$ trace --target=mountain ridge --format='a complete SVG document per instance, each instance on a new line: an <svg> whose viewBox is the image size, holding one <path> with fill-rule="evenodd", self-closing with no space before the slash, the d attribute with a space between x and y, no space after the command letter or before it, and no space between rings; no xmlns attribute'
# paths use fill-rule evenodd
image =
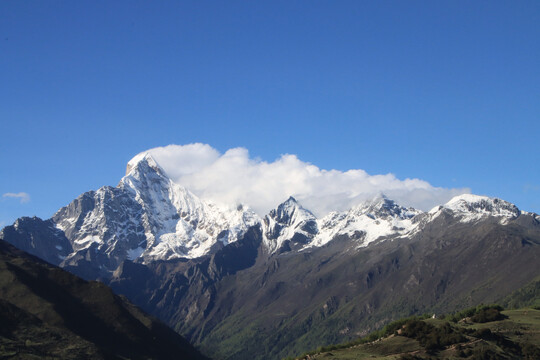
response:
<svg viewBox="0 0 540 360"><path fill-rule="evenodd" d="M514 205L499 199L467 194L455 197L445 204L434 208L428 212L402 207L384 195L380 195L342 212L332 212L320 218L316 217L292 196L262 218L245 205L225 208L202 200L187 189L171 180L150 154L141 153L128 162L126 174L116 187L105 186L95 191L86 192L56 212L46 225L37 223L33 226L41 226L41 235L46 234L53 246L40 246L41 252L34 246L24 245L14 240L27 251L46 259L52 263L64 267L72 268L88 262L94 264L94 270L87 264L89 278L110 277L125 259L146 262L183 258L190 259L210 254L242 237L250 227L261 225L263 229L263 241L269 254L290 251L301 251L311 248L324 246L337 237L345 235L356 239L359 248L379 239L400 237L415 233L423 223L432 220L443 212L459 214L464 222L474 222L486 216L497 216L503 221L520 216L522 212ZM14 235L17 231L17 221L13 228L5 227L0 234L7 232ZM37 235L31 232L28 237Z"/></svg>

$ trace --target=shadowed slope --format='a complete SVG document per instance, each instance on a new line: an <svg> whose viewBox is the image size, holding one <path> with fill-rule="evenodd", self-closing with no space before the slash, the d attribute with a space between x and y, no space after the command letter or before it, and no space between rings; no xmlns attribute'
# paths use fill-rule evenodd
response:
<svg viewBox="0 0 540 360"><path fill-rule="evenodd" d="M246 259L248 248L254 263L231 271L217 266L221 251L209 258L196 261L174 261L144 265L129 263L116 273L110 286L168 323L210 355L222 359L277 359L323 345L348 340L380 327L393 319L425 312L436 313L446 312L481 303L498 302L539 275L540 226L534 217L526 215L502 225L497 219L488 218L472 223L464 223L454 216L442 214L425 225L422 231L410 237L377 242L353 251L354 241L347 237L336 238L326 246L299 252L289 252L267 256L254 253L261 233L254 229L236 244L238 248L226 247L229 259Z"/></svg>
<svg viewBox="0 0 540 360"><path fill-rule="evenodd" d="M0 317L2 324L0 339L3 354L29 358L33 356L68 359L90 358L95 359L205 359L187 341L159 322L145 314L122 298L114 295L108 287L101 283L92 281L88 282L46 263L11 246L0 240Z"/></svg>

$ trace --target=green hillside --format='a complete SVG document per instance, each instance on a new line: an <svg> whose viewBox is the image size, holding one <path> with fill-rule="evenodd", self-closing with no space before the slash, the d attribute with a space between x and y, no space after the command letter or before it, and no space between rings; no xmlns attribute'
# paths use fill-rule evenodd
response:
<svg viewBox="0 0 540 360"><path fill-rule="evenodd" d="M513 310L503 310L498 306L479 306L441 319L416 317L399 320L388 325L383 329L368 336L346 344L323 347L296 358L309 360L322 359L400 359L540 359L540 310L535 308L525 308Z"/></svg>

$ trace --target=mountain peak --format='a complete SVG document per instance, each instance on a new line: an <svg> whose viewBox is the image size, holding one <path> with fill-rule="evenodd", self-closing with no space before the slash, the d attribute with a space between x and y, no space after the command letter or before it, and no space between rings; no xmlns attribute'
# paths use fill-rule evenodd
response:
<svg viewBox="0 0 540 360"><path fill-rule="evenodd" d="M277 208L270 211L269 216L279 223L289 224L296 219L300 220L311 219L315 219L315 216L308 210L302 207L294 197L290 196L287 200L280 204Z"/></svg>
<svg viewBox="0 0 540 360"><path fill-rule="evenodd" d="M142 153L137 155L128 162L126 170L126 175L120 180L119 187L133 191L140 194L148 194L151 189L155 192L160 192L167 191L171 186L171 181L165 172L149 153Z"/></svg>
<svg viewBox="0 0 540 360"><path fill-rule="evenodd" d="M446 205L450 205L462 203L478 203L484 201L489 201L493 199L489 197L481 195L471 194L462 194L454 197L446 203Z"/></svg>
<svg viewBox="0 0 540 360"><path fill-rule="evenodd" d="M411 208L405 208L401 206L394 201L383 194L382 194L355 207L355 212L359 214L361 213L372 218L397 218L406 219L411 218L421 213L421 211Z"/></svg>
<svg viewBox="0 0 540 360"><path fill-rule="evenodd" d="M126 169L126 176L132 172L138 169L140 170L146 168L150 168L159 173L164 174L164 171L155 160L149 153L140 153L131 159L128 163Z"/></svg>
<svg viewBox="0 0 540 360"><path fill-rule="evenodd" d="M389 198L385 195L381 194L364 203L365 204L372 208L387 208L392 207L397 205L395 201Z"/></svg>
<svg viewBox="0 0 540 360"><path fill-rule="evenodd" d="M298 203L296 199L292 196L288 196L290 197L283 203L290 203L288 202L294 203Z"/></svg>
<svg viewBox="0 0 540 360"><path fill-rule="evenodd" d="M448 202L431 210L430 213L435 213L443 209L446 209L456 213L473 216L475 219L480 216L494 216L510 218L514 218L520 215L521 211L513 204L509 202L496 198L471 194L463 194L453 198Z"/></svg>
<svg viewBox="0 0 540 360"><path fill-rule="evenodd" d="M313 214L308 210L302 207L292 195L287 200L280 204L277 208L270 211L263 221L265 242L271 252L286 250L303 246L307 243L318 233L317 220Z"/></svg>

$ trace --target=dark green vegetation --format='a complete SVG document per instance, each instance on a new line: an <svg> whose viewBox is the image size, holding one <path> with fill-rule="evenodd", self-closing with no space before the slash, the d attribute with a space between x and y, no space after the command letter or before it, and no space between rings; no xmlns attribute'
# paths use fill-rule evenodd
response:
<svg viewBox="0 0 540 360"><path fill-rule="evenodd" d="M531 307L540 309L540 276L527 285L511 294L502 301L502 305L507 308L514 308Z"/></svg>
<svg viewBox="0 0 540 360"><path fill-rule="evenodd" d="M355 359L460 359L540 359L540 310L532 309L522 309L502 311L501 306L480 306L465 310L442 319L431 319L424 317L414 317L398 320L367 336L347 343L322 347L298 357L297 359L334 359L338 360Z"/></svg>
<svg viewBox="0 0 540 360"><path fill-rule="evenodd" d="M468 309L458 312L452 315L449 315L445 318L449 321L456 322L463 319L468 318L473 322L478 323L482 323L500 320L504 319L504 315L500 314L503 309L500 305L480 305L480 306L468 308Z"/></svg>
<svg viewBox="0 0 540 360"><path fill-rule="evenodd" d="M88 282L23 252L0 240L0 359L183 359L205 359L187 341L158 321L150 317L124 299L113 294L109 288L101 283L93 281Z"/></svg>

